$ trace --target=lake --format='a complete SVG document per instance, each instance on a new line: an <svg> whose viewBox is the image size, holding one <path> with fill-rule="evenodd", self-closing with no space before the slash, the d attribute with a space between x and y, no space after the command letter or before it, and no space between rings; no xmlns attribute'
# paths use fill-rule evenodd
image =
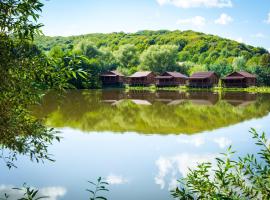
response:
<svg viewBox="0 0 270 200"><path fill-rule="evenodd" d="M238 152L237 157L258 150L254 144L249 131L251 127L255 128L260 132L264 131L270 137L270 94L243 93L235 92L228 93L161 91L157 92L113 90L94 90L70 91L60 96L54 93L46 95L40 105L31 108L31 112L38 118L44 118L44 123L49 127L54 127L60 131L61 140L48 147L49 153L53 155L55 162L34 163L30 161L29 157L21 155L16 162L17 168L9 169L1 162L0 194L7 192L16 196L17 192L9 188L22 186L23 182L40 189L41 194L49 195L51 200L61 200L88 199L88 194L85 190L90 187L88 180L94 181L100 176L105 178L109 183L110 192L104 195L113 200L159 200L172 199L169 191L177 185L177 179L188 173L188 168L194 168L198 162L211 161L231 145Z"/></svg>

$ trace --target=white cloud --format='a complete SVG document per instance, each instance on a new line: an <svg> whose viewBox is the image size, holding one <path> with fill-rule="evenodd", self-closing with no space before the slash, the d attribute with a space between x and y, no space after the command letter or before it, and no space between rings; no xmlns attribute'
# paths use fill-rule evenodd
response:
<svg viewBox="0 0 270 200"><path fill-rule="evenodd" d="M265 19L265 23L270 24L270 13L269 11L266 21Z"/></svg>
<svg viewBox="0 0 270 200"><path fill-rule="evenodd" d="M244 41L242 37L241 37L234 39L234 40L240 43L243 43Z"/></svg>
<svg viewBox="0 0 270 200"><path fill-rule="evenodd" d="M214 138L213 141L218 144L218 146L222 149L223 149L228 146L232 144L232 141L227 138L223 137L218 137L220 138Z"/></svg>
<svg viewBox="0 0 270 200"><path fill-rule="evenodd" d="M217 155L215 154L192 154L185 153L170 157L160 157L156 162L156 164L158 168L158 173L155 177L155 183L160 186L161 189L164 189L166 185L166 179L169 175L170 179L167 184L169 190L177 186L176 177L180 179L180 176L177 176L179 172L179 174L185 177L190 169L194 169L197 167L198 163L209 162L214 162Z"/></svg>
<svg viewBox="0 0 270 200"><path fill-rule="evenodd" d="M252 35L252 37L257 38L265 38L266 36L262 33L257 33L254 35Z"/></svg>
<svg viewBox="0 0 270 200"><path fill-rule="evenodd" d="M106 178L106 182L107 182L111 185L118 185L123 184L128 182L129 181L125 178L121 176L110 174L112 175L110 175Z"/></svg>
<svg viewBox="0 0 270 200"><path fill-rule="evenodd" d="M270 48L268 48L268 52L270 52Z"/></svg>
<svg viewBox="0 0 270 200"><path fill-rule="evenodd" d="M227 37L227 39L233 40L239 42L239 43L243 43L244 41L242 37Z"/></svg>
<svg viewBox="0 0 270 200"><path fill-rule="evenodd" d="M232 7L233 5L231 0L157 0L158 4L162 6L163 5L173 5L177 7L183 8L187 8L204 7L209 7L207 8L215 7L219 8L228 7Z"/></svg>
<svg viewBox="0 0 270 200"><path fill-rule="evenodd" d="M38 196L40 197L45 196L47 196L50 197L45 199L52 200L56 200L62 197L66 194L67 190L65 188L61 187L47 187L39 189ZM15 187L14 186L4 185L0 185L0 194L5 194L5 193L9 195L10 197L10 199L18 199L23 197L24 191L17 190L11 189ZM2 197L1 195L0 197Z"/></svg>
<svg viewBox="0 0 270 200"><path fill-rule="evenodd" d="M215 20L215 23L218 24L222 25L226 25L232 22L233 20L233 18L225 13L222 13L219 18Z"/></svg>
<svg viewBox="0 0 270 200"><path fill-rule="evenodd" d="M205 144L205 138L204 138L200 136L192 136L194 137L190 137L187 139L181 138L177 139L177 142L181 144L190 144L195 146L198 147L203 146L201 145Z"/></svg>
<svg viewBox="0 0 270 200"><path fill-rule="evenodd" d="M179 19L177 22L177 24L182 25L192 25L197 27L201 27L205 25L206 23L206 19L204 17L200 16L196 16L192 18L183 19Z"/></svg>

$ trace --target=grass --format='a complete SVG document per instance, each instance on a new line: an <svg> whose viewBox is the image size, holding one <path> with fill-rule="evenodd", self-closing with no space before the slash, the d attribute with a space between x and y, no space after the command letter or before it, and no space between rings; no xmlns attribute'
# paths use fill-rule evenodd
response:
<svg viewBox="0 0 270 200"><path fill-rule="evenodd" d="M261 93L270 93L270 87L262 86L264 87L258 87L240 88L226 88L222 87L204 88L189 88L188 86L170 87L163 87L159 88L154 85L148 86L147 87L141 86L130 86L126 85L125 88L128 92L129 90L148 91L153 91L151 92L160 91L184 91L204 91L223 92L242 92Z"/></svg>

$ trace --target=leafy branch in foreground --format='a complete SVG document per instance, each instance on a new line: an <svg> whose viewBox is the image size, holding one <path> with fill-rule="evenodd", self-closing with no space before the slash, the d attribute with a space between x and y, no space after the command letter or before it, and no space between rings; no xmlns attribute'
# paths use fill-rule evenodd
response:
<svg viewBox="0 0 270 200"><path fill-rule="evenodd" d="M103 191L107 192L109 191L106 187L106 186L110 185L100 177L98 178L96 183L89 181L87 182L91 184L94 189L85 189L90 193L90 197L89 200L106 200L108 199L103 196L100 196L99 192L105 192Z"/></svg>
<svg viewBox="0 0 270 200"><path fill-rule="evenodd" d="M22 188L13 188L11 189L16 190L22 193L23 193L21 198L17 199L20 200L34 200L47 199L50 197L48 196L40 196L39 194L39 190L34 188L29 187L26 183L24 183ZM5 197L0 197L0 200L9 200L10 197L11 196L5 193L4 196Z"/></svg>
<svg viewBox="0 0 270 200"><path fill-rule="evenodd" d="M48 196L39 196L38 194L39 190L35 189L34 189L30 187L25 184L24 183L22 188L13 188L14 190L18 190L24 192L24 193L23 197L18 200L33 200L46 199L50 197Z"/></svg>
<svg viewBox="0 0 270 200"><path fill-rule="evenodd" d="M255 155L249 154L245 157L241 157L237 160L232 160L231 156L236 153L229 148L227 153L222 155L222 157L216 159L216 164L208 163L199 164L195 170L190 170L187 176L179 180L180 186L173 191L172 192L172 196L176 199L184 200L207 199L214 199L219 200L224 199L228 200L257 199L265 200L270 199L270 145L264 133L260 134L254 129L250 130L256 143L260 148L259 152Z"/></svg>

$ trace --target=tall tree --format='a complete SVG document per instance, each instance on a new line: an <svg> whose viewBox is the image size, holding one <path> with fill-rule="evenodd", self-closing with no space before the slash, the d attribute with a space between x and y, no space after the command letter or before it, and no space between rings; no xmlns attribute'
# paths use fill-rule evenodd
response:
<svg viewBox="0 0 270 200"><path fill-rule="evenodd" d="M177 69L177 62L176 64L178 53L178 47L174 45L154 45L150 47L145 51L143 53L141 56L141 68L145 70L148 70L161 73L162 72L169 71L173 71Z"/></svg>
<svg viewBox="0 0 270 200"><path fill-rule="evenodd" d="M237 57L233 60L233 64L232 65L234 70L237 71L242 71L246 69L246 60L242 55L241 57Z"/></svg>
<svg viewBox="0 0 270 200"><path fill-rule="evenodd" d="M125 45L119 47L119 48L114 54L118 61L121 67L129 68L137 66L139 63L139 61L138 52L135 46L131 44L127 44Z"/></svg>

